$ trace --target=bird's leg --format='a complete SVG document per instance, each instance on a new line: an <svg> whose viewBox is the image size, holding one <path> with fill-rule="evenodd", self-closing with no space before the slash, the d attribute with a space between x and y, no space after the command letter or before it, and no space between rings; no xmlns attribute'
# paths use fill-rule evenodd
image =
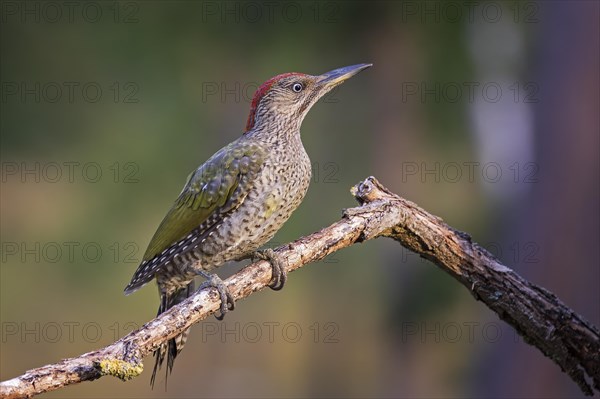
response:
<svg viewBox="0 0 600 399"><path fill-rule="evenodd" d="M287 273L284 267L282 260L277 256L273 250L269 248L270 249L259 250L255 251L252 255L252 259L259 259L268 261L271 265L272 269L272 280L269 285L270 288L276 291L281 290L285 284L287 277Z"/></svg>
<svg viewBox="0 0 600 399"><path fill-rule="evenodd" d="M206 272L202 270L197 270L197 274L200 275L207 280L200 285L199 290L209 287L214 287L218 292L220 296L221 303L220 310L221 314L214 317L218 320L222 320L227 312L235 309L235 300L234 298L219 276L215 274Z"/></svg>

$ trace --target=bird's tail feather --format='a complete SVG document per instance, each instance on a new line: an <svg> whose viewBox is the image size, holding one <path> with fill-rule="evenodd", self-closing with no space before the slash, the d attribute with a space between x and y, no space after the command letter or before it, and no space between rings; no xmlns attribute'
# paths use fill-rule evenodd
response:
<svg viewBox="0 0 600 399"><path fill-rule="evenodd" d="M167 342L163 344L154 352L155 362L150 384L153 389L157 372L161 367L166 355L167 359L167 366L165 378L165 390L168 377L172 370L175 359L181 351L186 343L189 332L189 328L181 334L171 339ZM193 294L195 287L193 279L187 286L176 291L170 295L166 294L161 294L161 302L157 314L157 316L163 313L174 306L180 303Z"/></svg>

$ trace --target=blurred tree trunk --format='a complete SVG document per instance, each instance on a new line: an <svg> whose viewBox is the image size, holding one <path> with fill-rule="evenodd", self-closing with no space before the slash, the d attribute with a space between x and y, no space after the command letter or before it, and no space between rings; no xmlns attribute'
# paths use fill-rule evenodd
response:
<svg viewBox="0 0 600 399"><path fill-rule="evenodd" d="M533 105L536 123L535 134L539 182L534 184L529 199L520 205L506 229L505 245L509 246L516 242L522 247L524 243L533 242L538 247L537 263L514 265L517 272L533 282L552 290L571 307L597 326L600 322L600 302L598 284L600 280L599 233L600 173L599 154L599 60L599 2L541 2L539 15L540 31L533 56L539 82L539 103ZM552 364L526 344L502 341L495 346L491 359L482 359L483 370L476 396L517 395L521 397L573 397L583 395L572 382Z"/></svg>

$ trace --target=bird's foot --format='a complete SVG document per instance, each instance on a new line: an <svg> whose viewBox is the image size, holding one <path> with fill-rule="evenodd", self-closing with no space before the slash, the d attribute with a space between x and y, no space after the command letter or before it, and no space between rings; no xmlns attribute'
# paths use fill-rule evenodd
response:
<svg viewBox="0 0 600 399"><path fill-rule="evenodd" d="M269 284L269 287L274 290L277 291L282 289L287 279L287 273L285 269L284 265L280 257L278 257L272 249L266 249L255 251L252 255L252 259L259 259L268 261L271 265L272 269L272 280Z"/></svg>
<svg viewBox="0 0 600 399"><path fill-rule="evenodd" d="M233 296L225 285L222 280L218 275L209 273L202 271L198 271L198 274L207 279L200 285L199 290L209 287L213 287L218 291L220 298L221 302L220 311L220 315L215 314L215 318L222 321L225 315L229 311L234 310L235 306L235 300Z"/></svg>

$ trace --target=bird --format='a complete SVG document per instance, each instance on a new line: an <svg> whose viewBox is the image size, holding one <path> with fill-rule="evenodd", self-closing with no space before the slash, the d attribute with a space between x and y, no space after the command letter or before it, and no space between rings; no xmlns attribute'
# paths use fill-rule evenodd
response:
<svg viewBox="0 0 600 399"><path fill-rule="evenodd" d="M160 297L158 316L195 293L194 278L199 275L207 279L199 288L212 287L217 289L221 300L219 320L234 307L235 301L220 278L212 271L227 262L251 258L268 260L272 267L272 279L269 285L274 290L280 290L286 282L286 273L282 262L272 250L258 250L268 242L289 218L305 197L311 178L311 162L301 141L300 128L307 113L316 102L332 89L373 64L358 64L333 70L320 75L311 75L294 72L277 75L259 86L253 97L244 133L235 140L222 148L189 175L181 192L159 226L149 243L142 260L125 290L126 295L133 293L152 280L156 278ZM154 352L155 362L150 384L153 388L157 372L167 357L166 380L172 371L175 359L184 347L190 329L163 344Z"/></svg>

